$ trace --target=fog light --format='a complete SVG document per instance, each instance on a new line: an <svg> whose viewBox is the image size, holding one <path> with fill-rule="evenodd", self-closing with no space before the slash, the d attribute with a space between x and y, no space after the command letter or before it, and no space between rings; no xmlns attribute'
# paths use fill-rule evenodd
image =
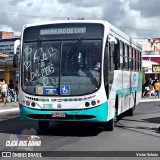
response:
<svg viewBox="0 0 160 160"><path fill-rule="evenodd" d="M31 105L33 107L35 107L36 103L35 105L35 102L32 102Z"/></svg>
<svg viewBox="0 0 160 160"><path fill-rule="evenodd" d="M85 105L87 107L89 107L90 103L88 102L86 102Z"/></svg>
<svg viewBox="0 0 160 160"><path fill-rule="evenodd" d="M92 101L91 103L93 106L96 105L96 101Z"/></svg>

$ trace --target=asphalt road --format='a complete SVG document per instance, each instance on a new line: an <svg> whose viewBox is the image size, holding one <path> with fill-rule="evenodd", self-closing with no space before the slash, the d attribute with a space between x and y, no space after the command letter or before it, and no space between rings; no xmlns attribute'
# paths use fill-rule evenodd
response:
<svg viewBox="0 0 160 160"><path fill-rule="evenodd" d="M119 120L116 124L115 130L112 132L108 131L104 131L102 127L99 127L95 125L80 123L76 124L68 123L70 124L62 123L51 123L49 130L43 132L38 129L36 122L28 122L20 121L18 115L19 114L17 111L0 114L0 151L64 151L95 151L93 152L87 152L88 158L84 157L73 157L63 158L65 157L43 158L44 159L82 159L111 159L115 160L128 159L141 159L141 157L122 157L116 157L120 153L116 151L125 151L123 154L131 153L126 151L136 151L142 153L145 151L156 153L156 151L160 151L160 132L158 129L160 125L160 102L143 102L136 107L135 114L133 117L126 116ZM25 140L24 136L37 135L41 142L40 146L28 147L17 147L6 146L6 142L15 140L21 136L21 140ZM98 151L114 151L115 157L93 157L91 157L96 155L93 153L101 154L101 152L95 152ZM158 159L160 158L149 157L145 157L145 159Z"/></svg>

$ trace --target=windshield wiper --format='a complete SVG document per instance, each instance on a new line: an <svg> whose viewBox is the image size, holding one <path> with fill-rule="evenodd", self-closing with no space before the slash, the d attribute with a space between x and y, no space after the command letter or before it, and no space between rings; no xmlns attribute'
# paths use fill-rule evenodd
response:
<svg viewBox="0 0 160 160"><path fill-rule="evenodd" d="M72 56L76 51L79 47L81 43L85 37L86 36L84 36L80 38L77 42L72 50L68 53L67 58L73 57Z"/></svg>
<svg viewBox="0 0 160 160"><path fill-rule="evenodd" d="M63 73L60 74L62 75L66 72L67 64L68 59L72 57L72 56L76 51L79 47L81 43L85 37L86 36L82 36L81 38L80 36L80 40L79 38L77 42L71 51L70 52L70 48L69 50L66 58L65 64L65 68Z"/></svg>

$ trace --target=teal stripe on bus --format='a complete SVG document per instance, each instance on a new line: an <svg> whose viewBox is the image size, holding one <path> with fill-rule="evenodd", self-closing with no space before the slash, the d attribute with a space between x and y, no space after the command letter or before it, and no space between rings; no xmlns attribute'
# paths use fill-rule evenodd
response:
<svg viewBox="0 0 160 160"><path fill-rule="evenodd" d="M23 120L33 120L35 119L28 118L27 115L33 114L37 114L41 115L42 114L46 114L51 115L53 113L65 113L67 115L90 115L95 116L95 118L89 119L80 119L82 120L76 119L69 120L65 119L59 120L57 121L72 121L89 122L106 122L108 119L108 102L103 103L102 105L92 108L85 109L81 110L74 110L58 111L54 111L37 110L20 105L20 119ZM50 119L49 121L55 121L51 119ZM37 122L37 119L36 120Z"/></svg>

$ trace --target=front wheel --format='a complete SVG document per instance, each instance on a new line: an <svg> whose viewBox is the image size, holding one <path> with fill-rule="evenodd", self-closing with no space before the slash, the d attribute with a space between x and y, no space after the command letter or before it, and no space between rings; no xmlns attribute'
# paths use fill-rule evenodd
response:
<svg viewBox="0 0 160 160"><path fill-rule="evenodd" d="M110 120L109 121L104 123L104 127L106 131L113 131L115 126L115 122L114 118Z"/></svg>
<svg viewBox="0 0 160 160"><path fill-rule="evenodd" d="M38 121L38 126L40 130L47 130L49 126L49 121Z"/></svg>

